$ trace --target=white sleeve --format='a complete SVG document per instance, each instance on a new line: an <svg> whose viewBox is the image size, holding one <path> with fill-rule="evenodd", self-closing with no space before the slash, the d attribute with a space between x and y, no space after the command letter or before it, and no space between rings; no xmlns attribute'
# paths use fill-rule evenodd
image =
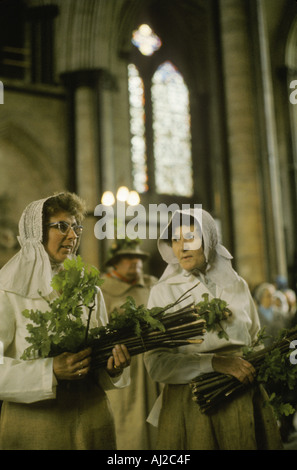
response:
<svg viewBox="0 0 297 470"><path fill-rule="evenodd" d="M23 361L4 357L4 362L0 366L0 399L6 401L24 403L30 403L50 399L56 398L56 382L53 375L53 358L40 359L29 361Z"/></svg>
<svg viewBox="0 0 297 470"><path fill-rule="evenodd" d="M250 315L252 322L252 324L250 330L251 339L252 343L256 341L257 340L257 336L260 330L261 329L259 316L257 308L248 286L246 282L244 280L245 287L247 291L247 295L249 303L250 311Z"/></svg>
<svg viewBox="0 0 297 470"><path fill-rule="evenodd" d="M98 372L97 379L99 383L103 390L107 391L108 390L116 389L120 388L124 388L130 385L130 367L126 367L123 371L121 375L113 378L108 374L106 370L102 369L99 369Z"/></svg>
<svg viewBox="0 0 297 470"><path fill-rule="evenodd" d="M166 384L186 384L199 375L204 374L209 372L213 372L212 359L214 354L210 353L193 353L189 354L179 352L175 349L161 348L145 353L144 358L145 365L149 374L154 381Z"/></svg>
<svg viewBox="0 0 297 470"><path fill-rule="evenodd" d="M15 313L5 292L0 292L0 342L3 355L0 362L0 400L4 400L13 402L30 403L42 400L55 398L56 394L56 383L53 372L52 358L25 361L12 357L14 355L7 353L8 349L13 351L17 340L19 332L16 328Z"/></svg>

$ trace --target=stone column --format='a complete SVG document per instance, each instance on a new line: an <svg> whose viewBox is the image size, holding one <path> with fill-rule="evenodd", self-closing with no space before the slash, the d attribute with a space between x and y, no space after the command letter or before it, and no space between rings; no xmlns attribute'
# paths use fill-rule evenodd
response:
<svg viewBox="0 0 297 470"><path fill-rule="evenodd" d="M94 216L94 209L99 204L104 183L106 170L106 159L108 155L105 136L108 132L106 122L103 126L106 101L104 97L104 88L106 81L106 71L93 69L91 70L84 70L63 74L62 78L69 92L71 128L70 142L73 154L71 157L74 167L72 174L74 181L73 188L81 198L85 200L87 205L87 216L84 222L84 230L80 247L80 253L84 261L92 264L100 268L102 261L102 250L104 244L95 237L94 228L97 220Z"/></svg>
<svg viewBox="0 0 297 470"><path fill-rule="evenodd" d="M74 111L75 119L75 138L76 160L76 181L78 194L86 201L88 214L84 222L84 231L80 248L80 253L84 261L97 265L99 261L99 249L98 242L94 235L94 221L92 217L94 209L98 202L99 194L99 187L100 171L98 159L98 148L97 144L98 126L98 121L96 118L96 91L90 87L84 86L78 86L75 93Z"/></svg>
<svg viewBox="0 0 297 470"><path fill-rule="evenodd" d="M264 241L261 210L261 199L259 177L257 163L255 117L253 106L254 99L252 71L249 38L247 26L248 20L245 5L246 0L220 0L220 13L223 69L225 92L227 140L230 165L230 177L234 234L234 255L236 269L246 280L252 286L266 280L264 249Z"/></svg>
<svg viewBox="0 0 297 470"><path fill-rule="evenodd" d="M261 0L257 0L257 17L259 42L260 64L263 92L263 98L265 133L266 159L267 163L270 187L270 193L272 212L273 216L269 228L272 227L273 237L271 245L273 261L270 268L273 282L277 274L287 277L286 246L284 232L283 207L281 185L281 173L280 169L281 161L278 152L277 132L275 110L273 87L271 70L269 45L265 6Z"/></svg>

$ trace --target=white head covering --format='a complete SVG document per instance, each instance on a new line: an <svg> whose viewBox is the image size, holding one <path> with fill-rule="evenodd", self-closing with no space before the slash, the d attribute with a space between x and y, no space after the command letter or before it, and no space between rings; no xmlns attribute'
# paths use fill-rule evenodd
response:
<svg viewBox="0 0 297 470"><path fill-rule="evenodd" d="M176 219L183 221L181 214L195 217L199 231L202 235L204 246L204 253L207 264L205 275L209 280L221 287L225 287L230 284L238 281L239 277L232 267L231 261L232 256L226 248L219 243L218 233L215 221L208 212L202 209L187 209L175 211L168 225L162 232L158 241L158 248L162 258L169 264L159 280L164 280L174 276L181 271L179 263L172 249L171 244L166 243L165 239L167 238L168 230L169 225L173 223Z"/></svg>
<svg viewBox="0 0 297 470"><path fill-rule="evenodd" d="M42 216L44 203L53 196L38 200L31 203L26 207L19 221L19 233L18 240L21 246L20 251L9 261L4 266L0 271L0 289L6 291L15 293L28 298L40 298L40 293L44 296L49 295L53 290L50 284L52 277L52 269L49 257L42 243L43 234L42 231Z"/></svg>

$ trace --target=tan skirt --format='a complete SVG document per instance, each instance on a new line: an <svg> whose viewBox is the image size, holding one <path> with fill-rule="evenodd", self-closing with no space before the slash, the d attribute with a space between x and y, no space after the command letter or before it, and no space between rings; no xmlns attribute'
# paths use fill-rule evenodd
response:
<svg viewBox="0 0 297 470"><path fill-rule="evenodd" d="M161 450L269 450L275 450L282 449L282 442L277 424L270 406L264 406L265 394L263 389L253 388L238 396L227 401L217 410L209 414L201 413L198 406L192 399L190 385L166 385L163 394L163 403L159 423L158 443L157 448Z"/></svg>
<svg viewBox="0 0 297 470"><path fill-rule="evenodd" d="M0 450L96 450L101 449L112 450L116 449L114 424L108 400L104 391L89 379L79 382L65 382L58 385L56 399L29 404L3 402L0 421Z"/></svg>
<svg viewBox="0 0 297 470"><path fill-rule="evenodd" d="M147 417L157 398L160 393L160 389L159 385L151 380L145 368L142 354L132 358L130 367L131 383L129 386L121 389L114 389L106 392L111 405L115 421L117 445L117 450L155 450L157 434L157 429L146 422Z"/></svg>

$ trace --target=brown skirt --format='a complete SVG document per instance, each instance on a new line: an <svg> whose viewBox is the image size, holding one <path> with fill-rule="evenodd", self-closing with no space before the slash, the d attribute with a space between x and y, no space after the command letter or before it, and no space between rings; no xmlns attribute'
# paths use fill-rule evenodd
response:
<svg viewBox="0 0 297 470"><path fill-rule="evenodd" d="M214 412L208 413L201 413L199 407L192 399L190 385L166 385L163 394L163 403L159 423L158 443L157 448L163 450L269 450L275 450L282 449L282 442L277 424L270 406L264 406L266 395L262 388L253 388L238 396L227 401Z"/></svg>
<svg viewBox="0 0 297 470"><path fill-rule="evenodd" d="M56 399L43 401L31 404L4 402L2 406L0 422L0 450L96 450L101 449L112 450L116 449L114 424L108 400L104 391L98 385L87 379L79 382L65 382L58 385Z"/></svg>

